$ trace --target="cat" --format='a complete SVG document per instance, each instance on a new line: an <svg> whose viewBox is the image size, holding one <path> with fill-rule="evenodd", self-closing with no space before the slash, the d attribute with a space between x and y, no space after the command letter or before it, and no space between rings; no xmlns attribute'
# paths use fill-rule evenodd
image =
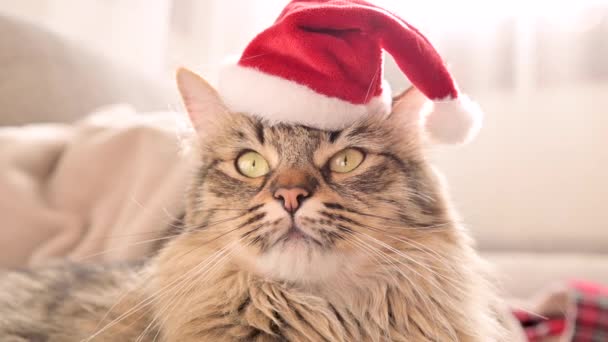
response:
<svg viewBox="0 0 608 342"><path fill-rule="evenodd" d="M188 193L183 226L172 230L173 238L152 258L140 264L94 265L67 264L38 269L12 272L0 278L0 341L405 341L509 341L499 313L501 301L466 231L460 226L446 196L440 178L424 157L424 133L418 124L427 100L414 88L394 98L392 112L386 117L372 115L338 131L325 131L297 125L275 124L258 120L253 116L228 111L216 91L197 74L181 68L176 79L196 135L195 150L201 162Z"/></svg>

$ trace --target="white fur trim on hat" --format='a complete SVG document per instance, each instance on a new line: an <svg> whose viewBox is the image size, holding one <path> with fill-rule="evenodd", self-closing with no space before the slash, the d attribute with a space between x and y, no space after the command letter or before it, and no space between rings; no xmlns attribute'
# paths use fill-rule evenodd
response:
<svg viewBox="0 0 608 342"><path fill-rule="evenodd" d="M247 113L266 120L271 123L285 123L300 124L325 130L339 130L371 114L380 115L387 115L391 108L391 91L387 82L383 82L383 91L381 95L371 98L367 104L354 104L334 97L324 96L303 85L247 67L243 67L233 63L225 65L220 72L218 91L227 107L232 111Z"/></svg>
<svg viewBox="0 0 608 342"><path fill-rule="evenodd" d="M434 107L422 118L425 128L432 140L439 143L452 144L461 144L469 142L475 137L482 125L483 114L481 108L474 102L464 95L460 95L455 99L450 99L435 101L430 104Z"/></svg>

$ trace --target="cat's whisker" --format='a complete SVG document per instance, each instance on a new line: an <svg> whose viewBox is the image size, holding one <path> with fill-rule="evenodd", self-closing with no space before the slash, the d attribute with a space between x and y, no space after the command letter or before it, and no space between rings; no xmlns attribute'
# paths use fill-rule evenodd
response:
<svg viewBox="0 0 608 342"><path fill-rule="evenodd" d="M438 253L436 251L430 250L423 245L415 241L411 240L409 241L395 236L389 233L382 229L368 225L358 224L361 227L367 228L373 231L379 232L391 238L406 244L425 254L430 256L441 264L446 264L446 258L442 256ZM388 246L394 250L398 254L405 256L403 252L389 245L382 243L387 246ZM448 280L445 275L439 274L438 275L449 281L455 282L456 280L449 278ZM433 271L429 268L436 268L431 265L428 265L429 271ZM379 242L381 241L374 238L374 239ZM372 237L368 235L371 239Z"/></svg>
<svg viewBox="0 0 608 342"><path fill-rule="evenodd" d="M424 253L426 253L432 257L437 261L441 263L445 263L446 259L446 257L440 254L436 251L431 249L424 245L412 239L408 240L400 238L389 233L385 234L390 238L409 245L420 251Z"/></svg>
<svg viewBox="0 0 608 342"><path fill-rule="evenodd" d="M210 265L227 250L229 246L225 246L220 249L204 260L208 261L203 265L198 265L194 268L198 270L192 273L187 277L181 280L173 286L158 294L151 303L161 300L164 296L168 295L171 291L177 287L181 288L183 287L196 277L196 274ZM148 325L140 335L143 336L148 329L153 326L159 314L158 312ZM153 309L149 307L146 312L152 311ZM142 316L146 314L147 313L143 313Z"/></svg>
<svg viewBox="0 0 608 342"><path fill-rule="evenodd" d="M171 239L182 234L176 234L159 238L145 240L141 241L137 241L123 246L111 248L97 253L87 255L76 259L76 261L80 262L116 251L123 250L128 247L132 247L145 244L166 240Z"/></svg>
<svg viewBox="0 0 608 342"><path fill-rule="evenodd" d="M423 264L415 259L410 257L406 255L402 252L387 244L369 235L364 233L359 233L373 240L373 242L377 243L390 250L401 257L422 267L428 271L436 277L442 278L450 282L455 282L455 280L450 278L435 271L431 268L435 268L431 265ZM368 228L380 232L385 233L386 230L382 230L371 226L366 225L345 217L341 217L337 216L335 217L329 216L330 218L352 224ZM439 288L432 279L428 279L435 287ZM418 275L425 279L419 272Z"/></svg>
<svg viewBox="0 0 608 342"><path fill-rule="evenodd" d="M183 222L184 218L176 217L170 214L166 207L163 207L163 211L166 217L171 220L165 222L169 227L179 229L184 229L186 225L177 225L173 222ZM251 208L227 208L214 207L210 208L205 208L205 212L223 211L238 212L242 212L244 213L252 211Z"/></svg>
<svg viewBox="0 0 608 342"><path fill-rule="evenodd" d="M406 259L428 270L432 274L443 278L450 281L454 281L451 279L445 278L445 276L433 270L434 266L423 263L407 255L402 251L388 244L369 235L361 232L357 232L365 237L370 239L377 244Z"/></svg>
<svg viewBox="0 0 608 342"><path fill-rule="evenodd" d="M156 292L132 307L132 308L123 313L100 329L96 328L95 332L90 336L86 339L85 339L80 342L89 342L100 334L118 323L129 316L133 313L150 304L152 299L158 294L156 293L162 292L164 288L162 288ZM116 302L108 312L104 316L100 323L106 318L111 311L119 302ZM182 277L179 277L165 287L167 287L178 280ZM183 275L187 274L193 270L190 270ZM200 262L203 263L204 261Z"/></svg>
<svg viewBox="0 0 608 342"><path fill-rule="evenodd" d="M431 202L435 202L437 200L425 193L418 191L416 191L410 188L408 191L408 195L411 196L416 197L425 201Z"/></svg>
<svg viewBox="0 0 608 342"><path fill-rule="evenodd" d="M110 307L105 313L99 321L94 330L95 332L99 329L101 324L105 321L108 316L116 307L118 305L130 294L137 290L141 289L141 287L145 284L147 280L151 279L154 275L152 273L148 273L139 284L131 289L129 289L125 290L117 300Z"/></svg>
<svg viewBox="0 0 608 342"><path fill-rule="evenodd" d="M440 317L437 309L424 294L422 290L417 286L415 281L410 280L410 277L406 276L403 269L399 267L394 263L392 263L395 267L395 268L409 284L412 290L417 294L419 299L422 301L429 311L434 311L438 317ZM432 281L413 268L412 267L408 267L408 270L412 272L422 279L428 281L436 288L441 291L445 292ZM393 256L376 249L387 261L391 260L404 266L408 266L401 261ZM454 341L457 341L457 336L456 338L455 332L451 331L450 333L454 339ZM439 336L435 326L435 336ZM374 238L366 234L362 234L365 236L374 239ZM360 241L364 243L361 239ZM382 246L385 248L387 246Z"/></svg>
<svg viewBox="0 0 608 342"><path fill-rule="evenodd" d="M170 317L171 313L173 312L179 301L177 300L180 296L184 296L198 283L203 283L212 272L216 270L228 261L230 256L234 253L238 246L244 239L239 239L236 245L229 250L218 260L214 264L209 266L206 270L202 270L198 272L198 274L189 281L190 284L186 287L182 287L182 289L177 291L177 293L173 296L174 300L170 302L166 310L164 311L168 311L166 317ZM170 304L173 303L173 306Z"/></svg>
<svg viewBox="0 0 608 342"><path fill-rule="evenodd" d="M413 291L417 293L419 298L424 304L429 311L432 307L436 313L437 309L430 303L430 300L423 295L421 290L418 287L415 282L411 281L410 278L404 272L395 262L396 260L388 255L382 251L370 245L364 241L358 238L354 234L350 234L351 237L355 239L363 246L367 246L367 248L383 259L386 262L393 267L392 269L397 271L410 286ZM392 271L388 273L392 275ZM435 330L435 334L437 337L437 333Z"/></svg>
<svg viewBox="0 0 608 342"><path fill-rule="evenodd" d="M166 227L165 229L153 230L149 230L141 232L125 234L111 234L103 238L108 239L116 239L132 237L143 235L156 234L161 234L167 231ZM98 239L101 240L102 238Z"/></svg>
<svg viewBox="0 0 608 342"><path fill-rule="evenodd" d="M202 271L207 267L212 267L212 265L216 259L221 257L226 251L228 251L230 246L225 246L215 253L211 254L213 255L206 259L209 260L204 266L206 267L198 268L197 272L192 273L187 279L183 279L180 283L175 286L173 286L157 296L156 301L160 301L163 297L169 295L172 290L177 286L180 289L175 289L179 292L188 284L193 283L193 280L198 277L198 273ZM145 334L154 324L163 313L165 309L171 302L166 305L160 311L156 310L155 316L140 335L136 341L138 341L145 336ZM149 308L146 312L152 311L152 308Z"/></svg>
<svg viewBox="0 0 608 342"><path fill-rule="evenodd" d="M140 287L138 286L133 289L129 290L126 291L125 295L121 296L110 308L103 317L100 321L98 325L106 319L108 315L115 307L115 306L119 304L122 299L127 296L129 292L137 290ZM182 254L180 257L183 257L192 252L201 248L205 246L205 244L203 244L195 248L194 248ZM147 279L151 278L151 274L144 278L144 280ZM98 326L94 329L96 330L100 327ZM221 250L216 251L220 253ZM141 284L145 284L143 281ZM180 235L182 234L178 234L176 235Z"/></svg>
<svg viewBox="0 0 608 342"><path fill-rule="evenodd" d="M186 226L185 225L184 230L196 230L207 229L220 224L226 223L233 220L243 217L243 215L237 215L226 218L220 219L216 221L210 222L204 222L200 224L190 226Z"/></svg>
<svg viewBox="0 0 608 342"><path fill-rule="evenodd" d="M384 261L388 263L392 268L390 269L396 269L395 263L390 260L383 255L381 255L379 250L368 244L361 240L345 239L345 241L359 247L363 249L366 254L373 257L376 260ZM396 283L400 283L398 281L392 273L393 272L388 272L389 276L391 276ZM386 267L384 264L379 262L378 264ZM378 259L382 257L382 260Z"/></svg>
<svg viewBox="0 0 608 342"><path fill-rule="evenodd" d="M98 252L94 254L87 255L77 259L77 261L81 261L85 260L109 253L113 251L120 250L124 248L157 241L163 241L182 234L182 233L164 236L158 238L141 241L136 241L128 245L115 248L113 248ZM101 240L116 239L134 237L142 235L161 234L167 231L169 229L163 229L159 230L151 230L142 232L116 235L112 234L95 240L97 241ZM192 226L185 225L179 226L168 224L171 227L185 230L192 229L196 229L200 228L200 225ZM206 228L219 224L227 222L228 219L223 219L216 222L207 223ZM213 209L210 210L242 211L245 212L251 209L250 208L244 209L231 209L225 208ZM241 217L241 215L233 217L235 219Z"/></svg>
<svg viewBox="0 0 608 342"><path fill-rule="evenodd" d="M224 261L228 259L242 241L244 239L239 239L234 244L234 246L226 246L222 248L221 253L216 254L216 256L206 264L209 267L200 269L188 279L183 281L180 287L173 296L173 300L168 302L161 310L157 312L154 318L142 333L140 336L143 337L148 329L162 316L168 317L171 313L164 314L169 310L172 312L179 302L178 298L185 295L197 282L194 280L199 280L199 283L203 281L206 275L211 273L211 271L217 269Z"/></svg>
<svg viewBox="0 0 608 342"><path fill-rule="evenodd" d="M249 208L207 208L204 210L209 211L248 211L251 209Z"/></svg>
<svg viewBox="0 0 608 342"><path fill-rule="evenodd" d="M257 205L252 207L246 208L220 208L214 207L205 209L206 212L221 211L235 211L242 212L242 214L233 216L228 218L224 218L216 221L210 222L204 222L199 224L193 225L184 225L176 228L188 231L189 230L193 230L206 229L215 226L219 224L226 223L229 221L243 217L246 215L255 213L264 205Z"/></svg>
<svg viewBox="0 0 608 342"><path fill-rule="evenodd" d="M192 280L203 276L196 274L203 272L203 275L209 273L203 269L208 266L208 271L213 268L219 265L220 262L225 259L235 250L238 243L242 242L243 238L241 238L228 246L226 246L219 251L215 253L213 259L208 261L204 267L200 268L188 278L180 282L182 283L179 290L178 288L178 296L187 291L196 283ZM237 227L221 234L213 239L206 241L204 245L216 240L219 238L244 227L241 225L237 225ZM151 328L160 315L156 314L154 318L142 333L140 337L145 336L145 332ZM220 220L208 225L207 223L206 228L207 228L214 224L223 223L228 220ZM231 245L235 245L236 246L223 257L221 255L226 253ZM175 287L173 287L163 293L158 295L158 297L162 297ZM223 258L216 262L216 259L221 257ZM165 311L167 307L164 307L161 312ZM247 210L250 212L256 211L250 209ZM193 232L196 230L192 230L186 233ZM206 230L204 231L208 232L210 231ZM262 206L257 206L258 208Z"/></svg>
<svg viewBox="0 0 608 342"><path fill-rule="evenodd" d="M452 228L453 223L445 223L429 225L412 227L404 226L403 227L404 223L399 221L397 221L400 225L393 226L384 226L383 229L379 228L375 228L381 231L394 230L402 230L413 231L423 233L440 233L444 231ZM371 228L372 226L368 225L358 222L358 226L359 225L363 227Z"/></svg>
<svg viewBox="0 0 608 342"><path fill-rule="evenodd" d="M415 248L420 251L429 253L437 261L441 263L446 261L445 257L441 255L437 252L412 239L407 240L400 238L389 232L385 229L383 229L369 225L360 223L353 220L353 224L365 228L381 233L393 239L409 245Z"/></svg>
<svg viewBox="0 0 608 342"><path fill-rule="evenodd" d="M122 250L126 248L154 242L162 241L172 239L178 236L181 236L185 234L191 233L194 231L187 231L184 233L180 233L153 239L144 240L142 241L138 241L128 244L124 246L107 249L103 251L85 256L77 259L77 261L82 261L109 253L119 250ZM204 228L208 228L218 224L225 223L231 220L240 218L241 216L220 220L209 224Z"/></svg>
<svg viewBox="0 0 608 342"><path fill-rule="evenodd" d="M167 284L125 312L102 328L96 332L84 341L90 341L97 336L118 323L129 316L154 302L156 298L169 289L173 288L177 284L185 278L189 277L191 274L196 273L198 269L206 266L206 262L211 256L199 262L199 264ZM198 246L195 248L191 249L191 251L196 250L204 246ZM222 249L212 254L213 256L225 249ZM236 242L231 243L235 244Z"/></svg>
<svg viewBox="0 0 608 342"><path fill-rule="evenodd" d="M152 342L156 342L158 337L160 336L161 329L157 329L157 331L154 337Z"/></svg>
<svg viewBox="0 0 608 342"><path fill-rule="evenodd" d="M172 222L178 221L180 219L176 217L175 217L170 213L166 207L162 207L162 209L164 216L165 216L170 220L164 220L164 218L163 217L164 223L170 226L174 226ZM135 195L130 196L130 200L142 209L148 209L141 202L136 199Z"/></svg>
<svg viewBox="0 0 608 342"><path fill-rule="evenodd" d="M166 217L175 222L176 221L181 221L182 219L183 218L177 217L170 212L165 205L164 207L163 205L162 210Z"/></svg>
<svg viewBox="0 0 608 342"><path fill-rule="evenodd" d="M386 222L392 222L398 225L395 227L385 227L388 228L400 229L415 230L424 230L428 231L433 230L437 230L437 228L444 228L449 229L455 222L448 222L437 224L428 225L412 227L407 227L403 221L393 218L370 213L363 212L352 208L345 207L341 205L333 203L324 203L325 207L329 209L347 213L355 215L380 219Z"/></svg>
<svg viewBox="0 0 608 342"><path fill-rule="evenodd" d="M382 260L380 260L378 255L374 255L373 252L376 252L373 247L367 245L361 242L356 241L349 239L345 239L344 241L351 244L356 247L358 247L367 255L377 261L377 265L384 266L385 269L389 269L382 262ZM400 283L392 272L386 272L393 280L395 284ZM385 331L386 337L387 342L392 340L390 334L390 329L386 329ZM388 263L392 265L393 268L395 268L394 264L388 259Z"/></svg>
<svg viewBox="0 0 608 342"><path fill-rule="evenodd" d="M416 271L410 267L412 271L422 278L428 281L432 285L440 291L447 295L449 295L435 282L436 278L441 278L445 280L454 285L459 283L456 279L446 276L434 270L432 265L427 264L417 260L417 259L407 255L401 251L371 236L361 232L357 232L365 237L369 238L373 242L387 249L410 262L415 264L431 273L435 278L429 278ZM399 262L405 266L409 266L399 260L391 256L395 260ZM465 293L461 288L455 287L459 291L464 294Z"/></svg>
<svg viewBox="0 0 608 342"><path fill-rule="evenodd" d="M90 341L104 331L108 329L117 324L124 319L125 319L134 313L151 304L156 300L156 296L165 291L167 287L177 282L190 273L194 270L190 270L181 277L179 277L166 286L162 288L152 295L135 305L131 308L99 330L87 339L83 341Z"/></svg>
<svg viewBox="0 0 608 342"><path fill-rule="evenodd" d="M186 232L165 236L160 238L150 239L142 241L137 241L132 243L125 246L117 247L108 249L94 254L88 255L78 259L78 261L82 261L99 256L119 250L123 250L125 248L144 244L172 239L178 236L183 236L194 233L202 226L198 225L200 226L186 227L185 226ZM206 224L204 232L209 233L215 233L205 229L215 226L219 224L226 223L233 220L243 217L245 217L241 215L229 218L220 220ZM213 239L206 242L209 243L218 239L240 228L238 227L221 234Z"/></svg>
<svg viewBox="0 0 608 342"><path fill-rule="evenodd" d="M134 342L138 342L144 337L146 333L167 310L171 305L172 302L168 302L165 306L159 310L155 310L154 309L155 313L154 317L146 327ZM175 300L178 299L174 297L179 297L180 293L184 291L185 288L190 288L189 284L193 284L194 282L193 280L197 278L197 272L191 275L188 279L181 281L179 286L176 290L178 294L173 296ZM215 254L214 259L205 264L211 268L213 262L225 252L223 248L219 253ZM166 292L158 296L158 301L163 297L161 296L166 296L169 291ZM173 304L177 303L177 300L173 303Z"/></svg>

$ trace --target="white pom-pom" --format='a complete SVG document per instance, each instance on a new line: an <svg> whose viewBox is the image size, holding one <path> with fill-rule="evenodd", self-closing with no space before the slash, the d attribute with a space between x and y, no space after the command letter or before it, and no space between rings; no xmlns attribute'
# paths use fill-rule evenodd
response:
<svg viewBox="0 0 608 342"><path fill-rule="evenodd" d="M424 126L431 139L435 142L447 144L463 144L472 140L476 135L481 127L483 115L480 107L474 102L464 95L460 95L457 99L453 99L436 101L432 102L432 108L423 118L424 122Z"/></svg>

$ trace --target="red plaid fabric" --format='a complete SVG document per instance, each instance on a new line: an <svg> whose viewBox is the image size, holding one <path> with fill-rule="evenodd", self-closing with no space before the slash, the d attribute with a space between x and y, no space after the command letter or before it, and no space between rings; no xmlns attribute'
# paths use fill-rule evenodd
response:
<svg viewBox="0 0 608 342"><path fill-rule="evenodd" d="M608 341L608 287L604 287L590 282L577 281L572 282L573 292L573 299L576 305L576 310L574 318L574 327L572 341L577 342L604 342Z"/></svg>
<svg viewBox="0 0 608 342"><path fill-rule="evenodd" d="M516 317L521 323L528 341L533 342L540 342L549 337L562 336L566 330L566 316L549 318L550 317L544 317L525 311L519 310L515 310L514 313Z"/></svg>
<svg viewBox="0 0 608 342"><path fill-rule="evenodd" d="M570 342L608 342L608 288L591 282L579 281L571 281L568 287L568 294L571 302L564 309L563 314L555 317L545 317L532 313L515 309L514 314L521 324L527 337L530 342L541 342L551 338L571 336Z"/></svg>

